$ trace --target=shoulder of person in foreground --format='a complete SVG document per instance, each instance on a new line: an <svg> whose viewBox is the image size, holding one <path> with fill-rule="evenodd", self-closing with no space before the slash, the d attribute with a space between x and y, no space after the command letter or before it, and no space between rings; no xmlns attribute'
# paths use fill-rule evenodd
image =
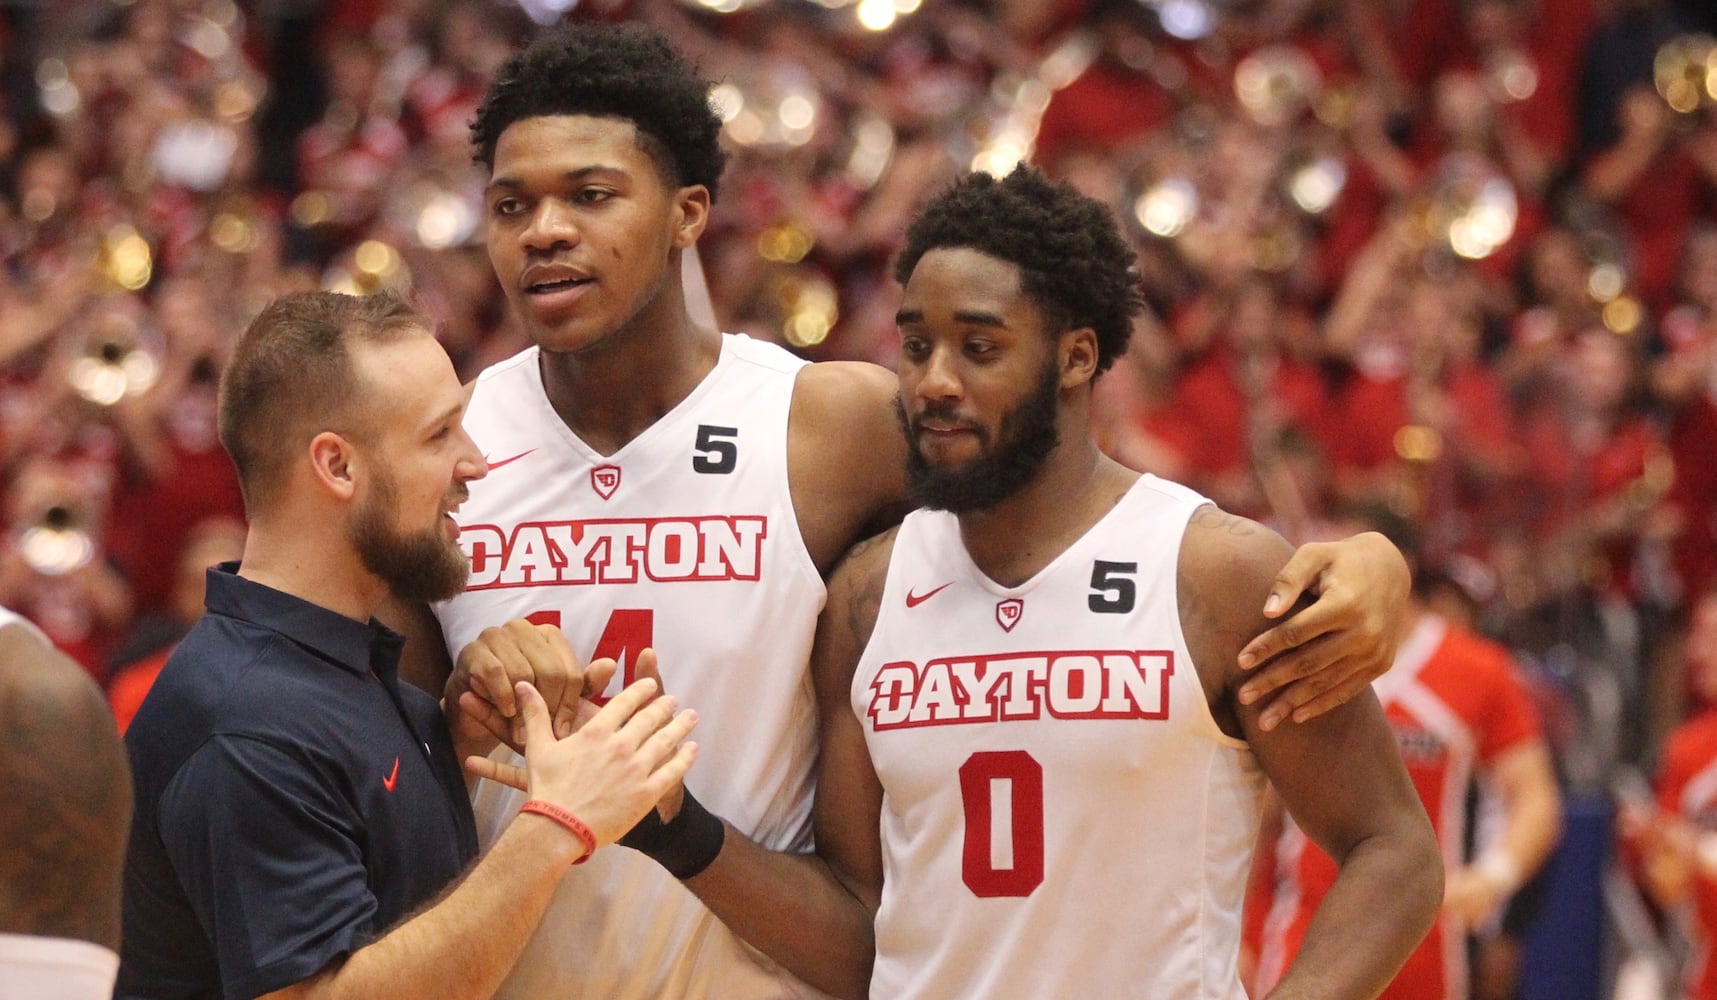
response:
<svg viewBox="0 0 1717 1000"><path fill-rule="evenodd" d="M897 522L909 509L905 499L906 440L897 413L898 382L894 374L876 365L862 362L823 362L805 366L797 375L789 422L789 476L794 502L812 557L826 575L856 541Z"/></svg>
<svg viewBox="0 0 1717 1000"><path fill-rule="evenodd" d="M0 863L0 932L80 939L117 950L120 934L120 889L133 792L129 768L113 717L91 677L29 626L16 623L0 626L0 760L8 808L0 811L0 833L8 846Z"/></svg>
<svg viewBox="0 0 1717 1000"><path fill-rule="evenodd" d="M1291 969L1271 997L1275 1000L1303 997L1373 997L1388 983L1434 922L1443 887L1440 854L1426 814L1407 775L1375 694L1368 690L1308 722L1266 730L1260 723L1261 705L1242 703L1237 694L1241 672L1235 660L1240 649L1268 623L1259 609L1289 554L1288 543L1262 526L1207 505L1192 516L1181 548L1178 577L1180 615L1187 642L1216 718L1226 731L1246 740L1295 821L1339 866L1338 880L1321 905Z"/></svg>

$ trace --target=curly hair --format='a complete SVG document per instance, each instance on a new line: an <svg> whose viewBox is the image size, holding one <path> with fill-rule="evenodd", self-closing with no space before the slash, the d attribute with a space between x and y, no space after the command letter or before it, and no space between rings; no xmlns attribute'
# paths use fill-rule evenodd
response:
<svg viewBox="0 0 1717 1000"><path fill-rule="evenodd" d="M904 285L925 252L946 247L971 248L1019 267L1023 292L1045 311L1057 330L1091 327L1098 341L1098 373L1106 371L1127 348L1134 317L1146 306L1134 254L1106 206L1048 178L1031 166L1020 165L1003 180L982 172L966 176L932 200L913 223L895 266L895 277Z"/></svg>
<svg viewBox="0 0 1717 1000"><path fill-rule="evenodd" d="M710 85L656 31L640 24L578 23L546 32L500 66L470 126L476 161L492 169L497 141L508 126L527 118L561 115L585 115L623 119L634 124L642 147L656 163L664 179L677 186L702 184L714 199L726 157L718 142L722 124L709 102Z"/></svg>

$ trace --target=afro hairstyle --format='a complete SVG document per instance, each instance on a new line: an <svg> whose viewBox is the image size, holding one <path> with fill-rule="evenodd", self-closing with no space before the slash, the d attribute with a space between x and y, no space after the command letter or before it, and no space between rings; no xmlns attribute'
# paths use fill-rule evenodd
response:
<svg viewBox="0 0 1717 1000"><path fill-rule="evenodd" d="M665 179L676 186L703 185L714 199L727 156L718 143L722 123L710 104L710 85L654 30L636 23L614 24L588 22L566 25L543 34L500 66L470 126L475 160L492 169L497 141L508 126L527 118L562 115L584 115L621 119L634 124L642 147L655 160Z"/></svg>
<svg viewBox="0 0 1717 1000"><path fill-rule="evenodd" d="M1022 291L1042 309L1058 331L1088 327L1095 331L1098 345L1097 373L1105 372L1127 348L1134 317L1146 306L1134 253L1107 207L1066 185L1052 182L1036 169L1022 164L1003 180L986 173L971 173L934 198L911 225L905 246L895 264L895 277L904 285L925 253L938 248L969 248L1014 265L1020 270Z"/></svg>

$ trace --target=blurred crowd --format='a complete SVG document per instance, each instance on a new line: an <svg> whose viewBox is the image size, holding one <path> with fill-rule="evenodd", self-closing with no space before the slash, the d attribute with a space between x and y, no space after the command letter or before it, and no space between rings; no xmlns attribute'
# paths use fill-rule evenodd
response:
<svg viewBox="0 0 1717 1000"><path fill-rule="evenodd" d="M649 19L714 78L732 158L700 262L720 325L780 342L813 359L860 358L891 366L896 349L888 263L916 206L958 173L1030 160L1112 206L1134 239L1154 310L1101 390L1104 444L1127 463L1180 480L1302 542L1345 532L1366 511L1386 510L1417 525L1419 567L1455 614L1511 647L1527 667L1566 786L1606 789L1621 769L1651 766L1665 733L1712 695L1688 671L1688 610L1717 586L1717 43L1710 5L1668 0L258 0L13 1L0 9L0 599L32 618L111 690L122 721L201 604L201 567L239 554L242 501L214 432L215 387L228 345L261 304L287 290L409 288L466 377L522 347L483 252L482 174L471 164L467 126L490 73L536 26L565 17Z"/></svg>

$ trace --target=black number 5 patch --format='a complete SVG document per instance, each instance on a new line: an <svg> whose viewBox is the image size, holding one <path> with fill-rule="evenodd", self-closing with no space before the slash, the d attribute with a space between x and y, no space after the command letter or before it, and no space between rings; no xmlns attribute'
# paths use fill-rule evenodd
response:
<svg viewBox="0 0 1717 1000"><path fill-rule="evenodd" d="M692 462L694 471L705 474L730 474L736 469L738 428L709 425L699 425L695 445L696 450Z"/></svg>
<svg viewBox="0 0 1717 1000"><path fill-rule="evenodd" d="M1094 562L1091 582L1092 592L1088 597L1088 606L1091 612L1117 614L1131 612L1136 604L1136 583L1131 577L1137 573L1137 563L1123 563L1098 560Z"/></svg>

